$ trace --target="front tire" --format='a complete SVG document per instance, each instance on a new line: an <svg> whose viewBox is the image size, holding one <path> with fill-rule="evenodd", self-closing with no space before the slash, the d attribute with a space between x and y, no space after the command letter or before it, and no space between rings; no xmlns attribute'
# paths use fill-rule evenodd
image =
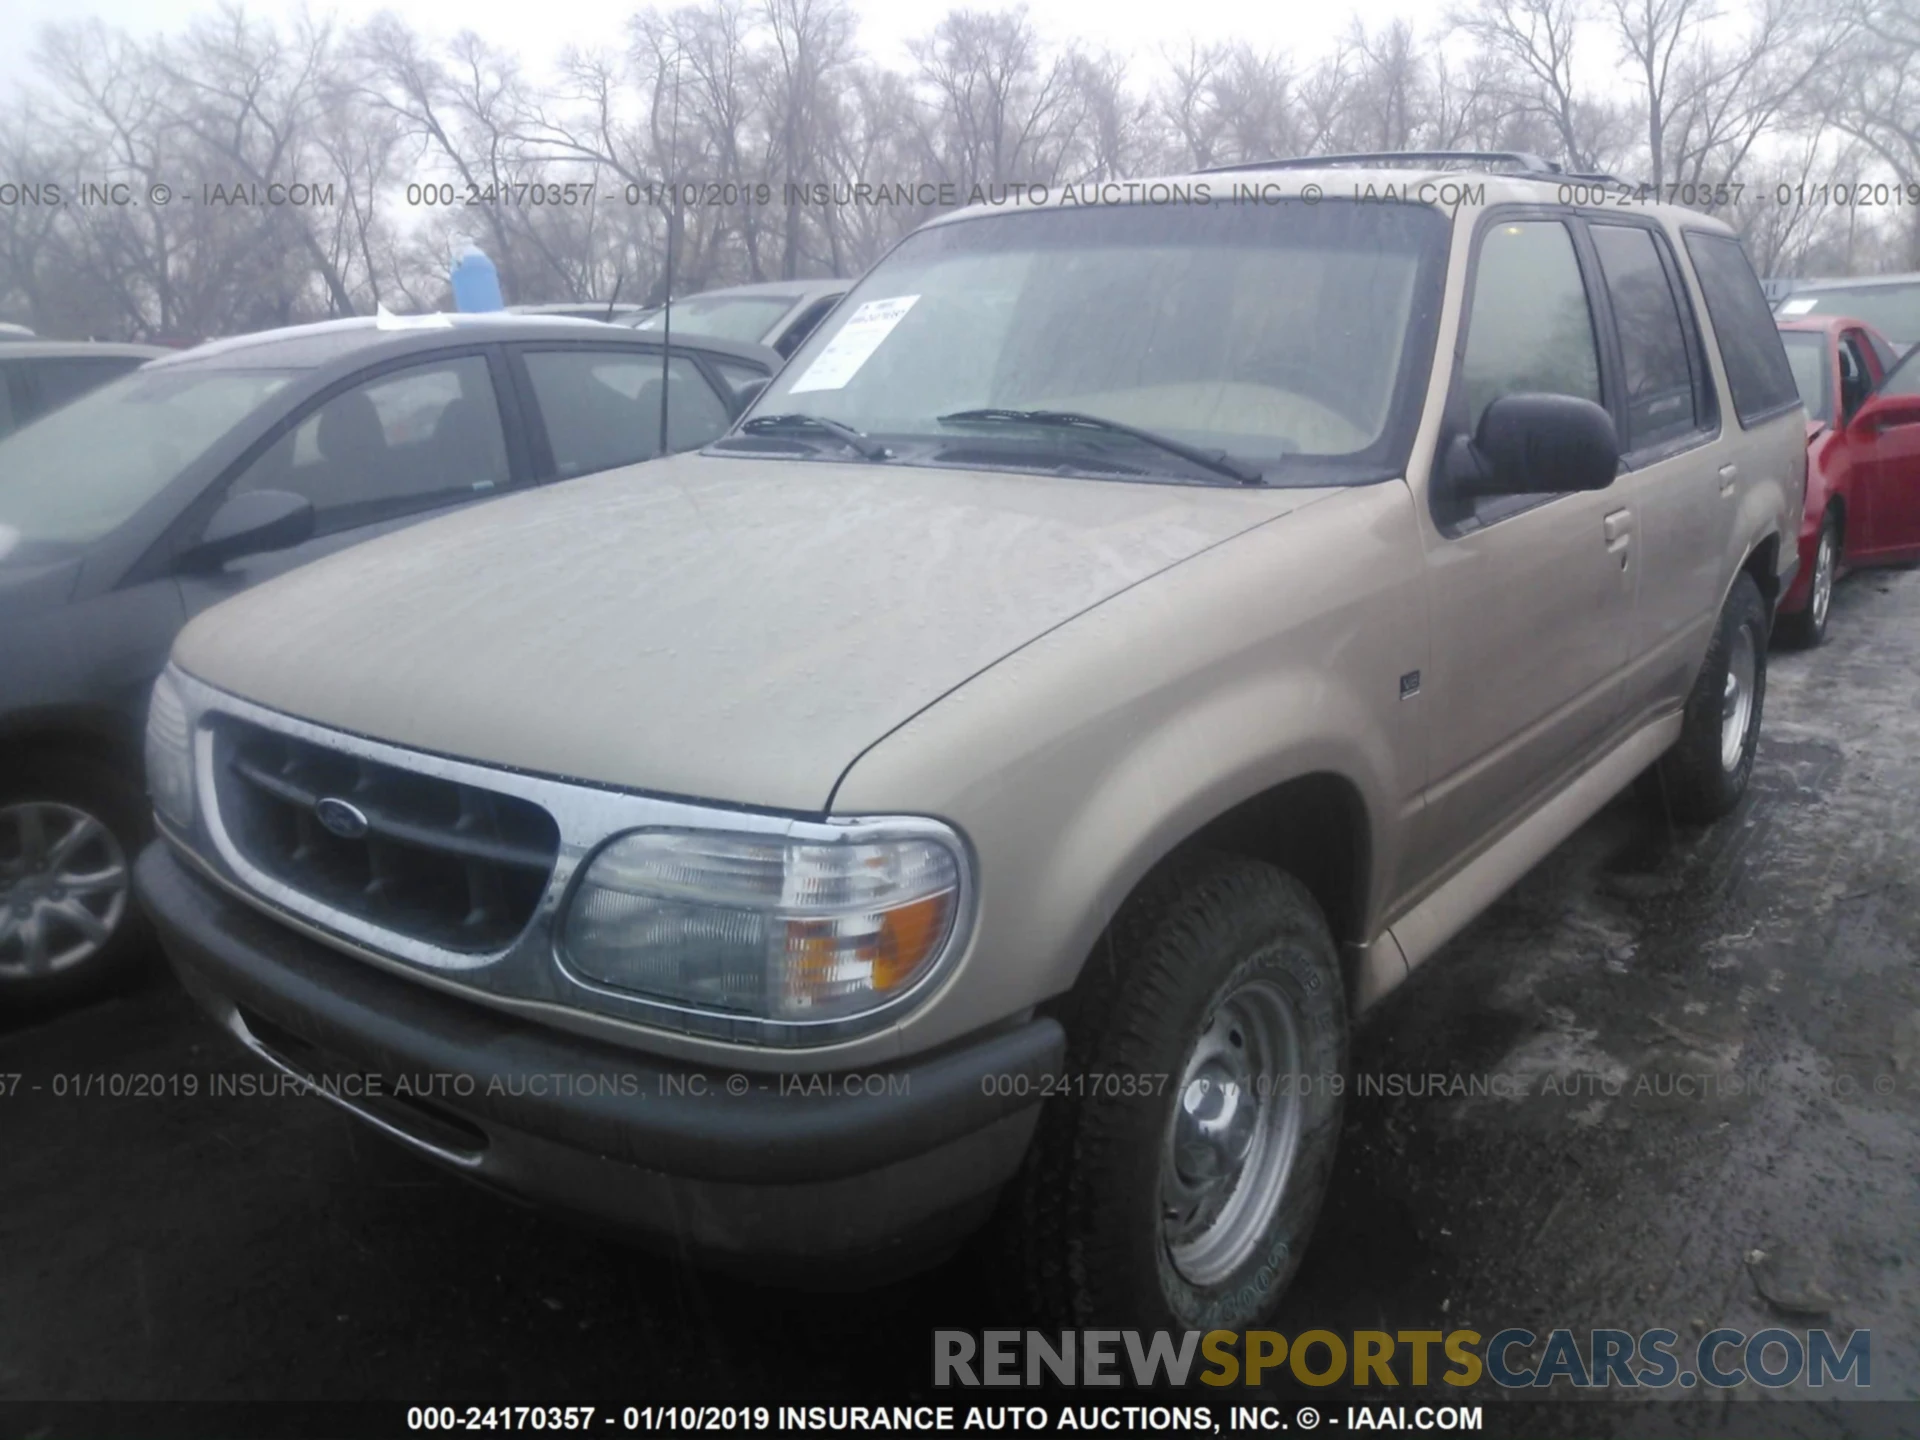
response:
<svg viewBox="0 0 1920 1440"><path fill-rule="evenodd" d="M1659 774L1670 815L1684 824L1708 824L1723 817L1739 803L1749 781L1758 742L1765 693L1768 622L1767 608L1751 575L1739 574L1724 604L1712 642L1685 707L1681 737L1659 762Z"/></svg>
<svg viewBox="0 0 1920 1440"><path fill-rule="evenodd" d="M1349 1028L1338 952L1325 920L1304 885L1271 866L1236 856L1201 851L1168 866L1125 904L1092 960L1069 1016L1069 1083L1085 1087L1049 1102L1022 1184L1019 1227L1037 1308L1066 1325L1109 1323L1143 1329L1243 1328L1272 1313L1297 1269L1331 1175L1341 1123Z"/></svg>
<svg viewBox="0 0 1920 1440"><path fill-rule="evenodd" d="M100 993L129 971L147 948L147 930L131 889L131 863L148 833L145 801L137 785L108 764L90 757L42 754L29 758L27 771L0 780L0 1005L66 1004Z"/></svg>

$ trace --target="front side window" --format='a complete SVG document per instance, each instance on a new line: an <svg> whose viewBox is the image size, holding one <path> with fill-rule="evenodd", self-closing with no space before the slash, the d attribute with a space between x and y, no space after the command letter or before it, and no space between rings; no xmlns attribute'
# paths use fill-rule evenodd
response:
<svg viewBox="0 0 1920 1440"><path fill-rule="evenodd" d="M1879 393L1894 396L1911 396L1920 395L1920 347L1915 347L1889 373L1881 385ZM4 519L4 514L0 512L0 519Z"/></svg>
<svg viewBox="0 0 1920 1440"><path fill-rule="evenodd" d="M1614 316L1623 362L1627 424L1626 449L1638 450L1677 439L1700 428L1689 332L1651 231L1635 227L1596 225L1590 229Z"/></svg>
<svg viewBox="0 0 1920 1440"><path fill-rule="evenodd" d="M1521 221L1496 224L1483 238L1475 270L1463 370L1469 430L1476 429L1487 404L1503 395L1518 393L1562 394L1601 403L1600 370L1591 310L1568 227L1557 221Z"/></svg>
<svg viewBox="0 0 1920 1440"><path fill-rule="evenodd" d="M470 355L388 373L329 398L260 456L235 483L234 490L283 490L306 497L314 506L317 533L325 534L497 490L510 481L502 427L486 359Z"/></svg>
<svg viewBox="0 0 1920 1440"><path fill-rule="evenodd" d="M191 365L138 370L89 393L0 441L0 528L19 536L15 544L56 549L86 545L102 537L129 518L291 379L287 372L258 369L214 370Z"/></svg>
<svg viewBox="0 0 1920 1440"><path fill-rule="evenodd" d="M935 224L908 238L847 294L756 403L745 430L798 416L880 437L906 462L1034 469L1096 477L1205 480L1207 470L1110 428L1121 424L1234 463L1271 483L1345 483L1400 473L1418 414L1418 379L1428 373L1450 220L1422 206L1214 201L1040 209Z"/></svg>
<svg viewBox="0 0 1920 1440"><path fill-rule="evenodd" d="M1761 285L1737 239L1690 229L1685 237L1727 375L1734 411L1744 426L1796 403L1800 394Z"/></svg>
<svg viewBox="0 0 1920 1440"><path fill-rule="evenodd" d="M671 453L703 445L720 436L732 421L729 410L694 362L676 355L663 365L660 355L629 351L529 351L525 356L527 371L545 423L556 476L563 479L656 458L660 452L661 396L665 384L667 452Z"/></svg>

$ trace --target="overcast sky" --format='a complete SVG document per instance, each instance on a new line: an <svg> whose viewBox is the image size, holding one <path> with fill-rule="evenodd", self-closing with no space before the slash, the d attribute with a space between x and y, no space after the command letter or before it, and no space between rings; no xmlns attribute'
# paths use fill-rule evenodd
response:
<svg viewBox="0 0 1920 1440"><path fill-rule="evenodd" d="M1360 8L1374 25L1394 16L1430 14L1434 7L1395 0L1225 0L1035 0L1028 8L1042 35L1055 42L1081 36L1094 44L1138 56L1142 68L1155 66L1158 47L1196 34L1207 41L1243 37L1263 47L1286 48L1303 57L1323 51ZM527 60L543 65L564 43L618 42L625 18L641 6L627 0L421 0L398 6L373 0L312 7L355 20L392 7L423 32L448 35L469 27L499 45L518 48ZM17 83L27 72L26 52L44 24L93 17L136 32L173 31L214 6L201 0L4 0L8 14L0 40L0 83ZM951 0L854 0L865 48L873 58L898 66L906 63L905 41L926 33L955 3ZM255 2L247 8L258 14L292 14L295 4ZM977 8L1006 8L989 0L977 0Z"/></svg>

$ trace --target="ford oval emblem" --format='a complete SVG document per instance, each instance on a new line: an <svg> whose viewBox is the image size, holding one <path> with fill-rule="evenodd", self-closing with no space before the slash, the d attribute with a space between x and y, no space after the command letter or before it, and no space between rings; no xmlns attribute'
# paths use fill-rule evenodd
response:
<svg viewBox="0 0 1920 1440"><path fill-rule="evenodd" d="M333 797L325 797L318 800L313 807L315 817L326 830L338 837L351 840L365 836L369 829L369 821L361 810L344 800Z"/></svg>

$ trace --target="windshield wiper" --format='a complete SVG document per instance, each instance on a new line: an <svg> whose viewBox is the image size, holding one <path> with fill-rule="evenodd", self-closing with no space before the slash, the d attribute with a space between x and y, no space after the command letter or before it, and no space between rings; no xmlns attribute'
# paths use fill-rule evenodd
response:
<svg viewBox="0 0 1920 1440"><path fill-rule="evenodd" d="M851 426L829 418L794 412L751 418L740 427L744 434L774 434L783 431L812 431L833 437L867 461L889 460L891 452L886 445Z"/></svg>
<svg viewBox="0 0 1920 1440"><path fill-rule="evenodd" d="M1021 424L1053 428L1076 428L1127 437L1182 459L1194 465L1245 484L1260 484L1265 480L1260 471L1224 451L1203 449L1144 429L1081 412L985 407L954 412L936 417L939 423Z"/></svg>

